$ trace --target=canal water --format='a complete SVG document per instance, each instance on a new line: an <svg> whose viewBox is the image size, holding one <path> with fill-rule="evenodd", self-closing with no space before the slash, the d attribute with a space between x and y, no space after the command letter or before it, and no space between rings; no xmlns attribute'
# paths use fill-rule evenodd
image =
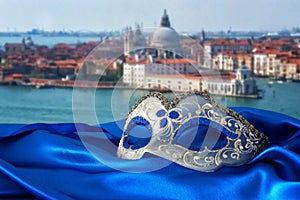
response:
<svg viewBox="0 0 300 200"><path fill-rule="evenodd" d="M87 122L90 117L97 118L99 123L102 123L125 118L128 111L136 100L148 92L139 90L134 91L123 89L100 89L96 90L88 89L81 89L81 99L78 100L76 94L74 97L72 89L64 88L52 88L38 89L26 87L14 86L0 86L0 123L37 123L41 122L48 123L59 123L74 122L74 110L80 110L80 118L75 120L77 122ZM260 88L264 90L264 95L263 99L251 99L228 97L214 97L221 104L228 107L237 106L245 106L273 111L285 114L300 119L300 83L287 82L279 83L275 82L270 86L267 79L258 79L257 82ZM93 101L94 112L92 113L85 109L90 106ZM74 107L74 100L78 103ZM92 96L92 100L87 98Z"/></svg>

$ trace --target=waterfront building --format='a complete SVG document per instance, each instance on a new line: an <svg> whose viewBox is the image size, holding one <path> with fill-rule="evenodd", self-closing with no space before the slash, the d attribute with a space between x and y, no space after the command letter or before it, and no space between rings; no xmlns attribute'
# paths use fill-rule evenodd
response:
<svg viewBox="0 0 300 200"><path fill-rule="evenodd" d="M258 93L256 84L255 80L252 76L252 72L244 64L241 68L237 69L236 73L227 72L207 71L203 71L198 74L174 74L162 75L164 74L156 75L147 75L145 78L144 84L140 87L148 89L168 90L184 92L187 91L199 91L208 90L211 94L232 96L253 97L257 97Z"/></svg>
<svg viewBox="0 0 300 200"><path fill-rule="evenodd" d="M213 57L219 53L229 51L234 52L251 53L253 49L253 45L251 41L244 39L236 40L218 39L214 39L216 40L206 41L204 44L204 48L203 67L211 69L212 67L213 69Z"/></svg>
<svg viewBox="0 0 300 200"><path fill-rule="evenodd" d="M232 40L218 39L212 40L206 43L206 45L212 45L214 48L206 46L206 50L204 54L204 60L209 60L208 56L215 54L212 58L211 64L213 69L225 71L233 71L240 66L242 62L251 69L254 75L264 77L268 77L276 79L286 79L298 80L298 71L297 73L298 65L298 61L300 57L300 43L299 39L287 38L281 38L275 39L246 40L253 46L253 50L250 52L244 52L245 48L237 48L234 50L224 50L226 45L228 49L231 43L240 43L240 40Z"/></svg>
<svg viewBox="0 0 300 200"><path fill-rule="evenodd" d="M238 68L237 66L231 70L235 72L219 72L219 70L206 69L200 68L195 60L190 59L179 56L182 51L180 44L180 37L173 27L172 29L166 10L161 20L161 25L154 33L150 41L149 47L141 49L135 49L131 51L128 51L130 44L125 44L129 42L126 38L124 41L125 53L124 51L125 57L123 65L123 83L129 87L136 87L144 89L170 90L175 91L199 91L208 90L210 93L220 95L257 97L257 89L255 80L253 79L251 70L243 63L242 67ZM135 36L130 36L133 32L126 35L133 38ZM248 49L247 45L244 50Z"/></svg>
<svg viewBox="0 0 300 200"><path fill-rule="evenodd" d="M277 78L280 77L284 77L284 68L282 64L282 58L291 56L291 52L283 52L271 50L265 50L263 51L258 51L253 54L253 71L255 75L260 76L265 76L263 77L269 76Z"/></svg>
<svg viewBox="0 0 300 200"><path fill-rule="evenodd" d="M134 49L135 45L128 39L132 39L136 37L131 29L126 33L125 38L124 44L125 50L125 60L123 68L123 82L131 87L140 87L144 85L144 80L148 74L156 75L165 74L186 74L197 73L198 69L192 64L193 62L192 60L183 58L178 55L182 53L180 46L180 38L178 34L175 30L171 25L167 12L165 10L161 19L160 27L155 30L149 44L149 48L138 48ZM133 50L129 52L129 49L133 49Z"/></svg>
<svg viewBox="0 0 300 200"><path fill-rule="evenodd" d="M231 51L227 51L225 52L221 52L214 56L213 59L213 64L214 62L213 69L215 69L225 71L235 71L240 66L244 63L247 67L252 70L253 64L253 58L252 54L244 53L236 53Z"/></svg>
<svg viewBox="0 0 300 200"><path fill-rule="evenodd" d="M132 58L126 57L123 70L123 82L131 87L144 87L145 80L148 76L155 75L162 75L183 74L189 74L198 73L198 71L194 65L192 60L181 58L166 58L158 59L151 56L148 58L140 59Z"/></svg>
<svg viewBox="0 0 300 200"><path fill-rule="evenodd" d="M284 69L282 73L285 73L286 78L298 81L300 80L300 58L289 58L291 59L284 60L282 65L283 65L282 69Z"/></svg>

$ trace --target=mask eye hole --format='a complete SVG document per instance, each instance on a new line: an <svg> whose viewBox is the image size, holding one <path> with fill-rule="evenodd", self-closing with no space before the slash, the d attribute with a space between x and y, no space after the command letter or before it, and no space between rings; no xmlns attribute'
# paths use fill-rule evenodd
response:
<svg viewBox="0 0 300 200"><path fill-rule="evenodd" d="M206 147L209 149L213 150L217 150L222 148L225 147L228 142L227 138L228 136L225 132L224 134L224 129L222 129L216 128L219 126L213 126L209 125L198 119L191 119L180 127L175 133L174 138L172 143L175 144L182 146L190 150L195 151L202 151Z"/></svg>
<svg viewBox="0 0 300 200"><path fill-rule="evenodd" d="M144 147L150 142L152 136L152 132L151 127L148 121L143 118L139 117L134 117L130 122L126 131L124 135L125 135L124 139L123 144L125 148L129 148L134 150L137 149Z"/></svg>

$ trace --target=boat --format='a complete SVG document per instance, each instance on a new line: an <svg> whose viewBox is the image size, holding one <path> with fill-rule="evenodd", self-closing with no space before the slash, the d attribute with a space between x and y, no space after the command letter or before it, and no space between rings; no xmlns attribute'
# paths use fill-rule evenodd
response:
<svg viewBox="0 0 300 200"><path fill-rule="evenodd" d="M282 84L283 84L283 81L282 80L278 80L277 83Z"/></svg>
<svg viewBox="0 0 300 200"><path fill-rule="evenodd" d="M269 81L267 85L269 86L267 87L271 87L274 83L273 81Z"/></svg>
<svg viewBox="0 0 300 200"><path fill-rule="evenodd" d="M53 88L53 86L48 84L37 84L36 83L35 88L38 89L51 88Z"/></svg>

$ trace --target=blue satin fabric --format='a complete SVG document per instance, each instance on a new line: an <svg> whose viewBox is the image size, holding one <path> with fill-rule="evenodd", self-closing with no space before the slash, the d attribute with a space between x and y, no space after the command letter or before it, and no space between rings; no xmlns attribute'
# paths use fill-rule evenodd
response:
<svg viewBox="0 0 300 200"><path fill-rule="evenodd" d="M93 137L93 135L105 135L117 146L122 132L115 122L101 125L101 128L82 124L60 124L36 124L28 125L4 124L0 125L0 198L27 198L60 199L129 199L137 198L142 199L270 199L300 199L300 121L284 115L262 110L247 108L233 108L241 114L260 131L265 133L270 138L270 145L261 153L247 164L239 167L224 167L213 173L204 173L188 169L173 163L162 169L147 173L131 173L115 170L101 163L85 148L78 135L77 130L92 138L91 143L101 150L101 137ZM116 158L116 152L111 152L103 147L108 156L112 157L116 164L127 169L145 166L155 162L156 158L151 156L134 161L121 160Z"/></svg>

